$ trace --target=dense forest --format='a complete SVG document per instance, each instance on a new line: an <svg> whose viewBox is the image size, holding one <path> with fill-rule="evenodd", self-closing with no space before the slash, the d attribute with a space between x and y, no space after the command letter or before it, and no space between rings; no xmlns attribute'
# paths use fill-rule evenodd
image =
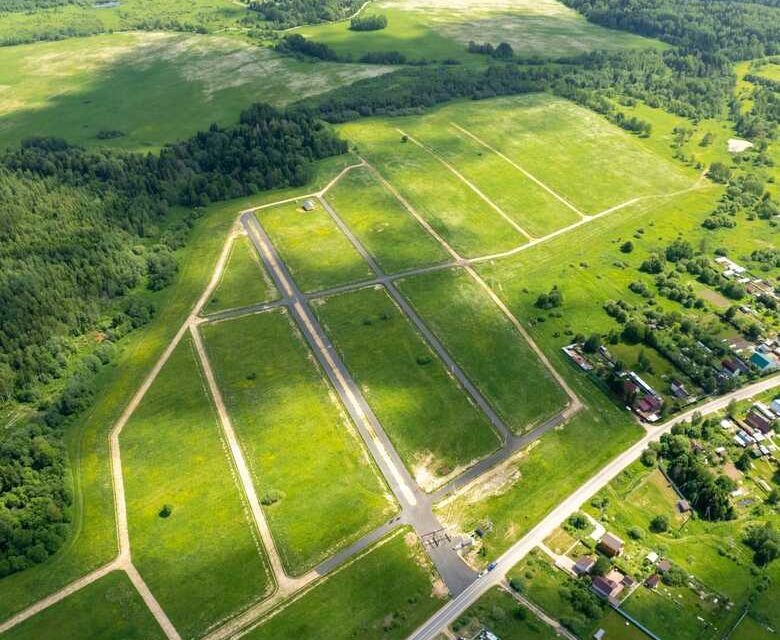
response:
<svg viewBox="0 0 780 640"><path fill-rule="evenodd" d="M80 4L84 5L88 3L83 0L0 0L0 13L9 12L20 12L33 11L39 9L46 9L59 6L71 4Z"/></svg>
<svg viewBox="0 0 780 640"><path fill-rule="evenodd" d="M249 3L249 8L257 12L265 19L273 23L276 28L287 28L304 24L311 24L345 19L359 9L362 4L361 0L264 0L260 1L254 0Z"/></svg>
<svg viewBox="0 0 780 640"><path fill-rule="evenodd" d="M683 54L701 58L721 56L733 61L757 58L780 53L780 11L776 11L777 3L744 2L737 0L563 0L563 2L586 16L588 20L606 27L628 31L662 40L678 47Z"/></svg>
<svg viewBox="0 0 780 640"><path fill-rule="evenodd" d="M346 145L323 124L304 113L281 113L266 105L256 105L242 113L239 124L224 128L215 125L186 141L166 147L157 155L143 155L103 150L86 150L56 139L32 139L0 156L0 403L10 399L34 404L39 416L33 423L7 428L0 440L0 576L20 570L52 553L64 539L69 497L64 487L64 456L60 442L61 428L93 399L95 374L112 356L114 342L152 317L155 310L142 290L159 290L171 282L177 269L174 251L183 244L200 207L212 201L241 196L265 189L305 184L312 160L346 152ZM74 364L74 338L94 331L96 347ZM68 378L55 398L40 398L36 392L43 385L64 377Z"/></svg>

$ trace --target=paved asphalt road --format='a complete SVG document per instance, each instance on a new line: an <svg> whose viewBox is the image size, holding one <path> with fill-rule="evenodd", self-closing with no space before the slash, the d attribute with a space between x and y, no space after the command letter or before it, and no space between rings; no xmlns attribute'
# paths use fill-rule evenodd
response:
<svg viewBox="0 0 780 640"><path fill-rule="evenodd" d="M360 434L401 507L401 522L411 525L424 543L431 533L442 530L442 526L434 514L429 501L407 470L391 443L382 426L363 397L358 385L354 381L308 305L305 296L301 293L262 226L253 214L247 213L240 218L243 225L283 296L282 302L287 306L326 374L339 394L345 407L350 414ZM461 558L448 542L435 545L426 544L426 549L452 595L458 594L475 580L476 574ZM327 565L319 568L327 569Z"/></svg>
<svg viewBox="0 0 780 640"><path fill-rule="evenodd" d="M453 621L487 591L504 580L507 572L541 542L566 518L607 484L628 466L639 458L642 452L651 442L656 441L676 424L689 418L697 411L703 414L711 413L724 409L732 399L741 400L749 398L780 385L780 373L709 402L678 416L658 427L654 427L650 433L610 462L563 501L530 531L500 557L494 570L479 578L435 614L410 636L408 640L433 640L442 629Z"/></svg>

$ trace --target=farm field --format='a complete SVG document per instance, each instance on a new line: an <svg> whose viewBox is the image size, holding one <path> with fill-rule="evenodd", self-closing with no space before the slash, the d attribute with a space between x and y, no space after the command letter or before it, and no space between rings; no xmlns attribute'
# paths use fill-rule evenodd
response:
<svg viewBox="0 0 780 640"><path fill-rule="evenodd" d="M516 223L532 236L539 237L580 220L580 216L567 201L563 202L533 181L507 159L488 149L475 140L452 119L452 110L446 108L436 114L419 118L399 120L397 127L407 132L453 166L472 182Z"/></svg>
<svg viewBox="0 0 780 640"><path fill-rule="evenodd" d="M487 419L469 400L465 393L447 373L443 365L384 290L379 288L366 288L355 292L337 295L315 302L314 308L324 327L409 470L423 489L431 490L498 446L499 442Z"/></svg>
<svg viewBox="0 0 780 640"><path fill-rule="evenodd" d="M368 119L341 125L339 129L342 135L355 144L359 153L364 155L375 167L381 176L390 183L413 208L424 219L459 253L468 257L509 249L524 243L527 239L462 181L427 151L410 141L405 142L397 128L403 121L395 118L386 120Z"/></svg>
<svg viewBox="0 0 780 640"><path fill-rule="evenodd" d="M494 587L463 613L456 622L449 626L452 632L464 637L474 637L472 632L476 632L483 627L487 627L500 638L507 640L552 640L559 637L552 628L541 621L530 611L516 602L510 594L502 589Z"/></svg>
<svg viewBox="0 0 780 640"><path fill-rule="evenodd" d="M386 190L368 168L358 168L350 171L327 193L326 199L334 207L338 214L360 240L386 273L394 273L406 269L445 261L450 257L433 238L418 223L392 194Z"/></svg>
<svg viewBox="0 0 780 640"><path fill-rule="evenodd" d="M257 216L301 290L306 291L320 290L355 281L371 279L374 273L323 208L318 200L314 211L304 212L301 208L301 203L286 204L258 211Z"/></svg>
<svg viewBox="0 0 780 640"><path fill-rule="evenodd" d="M0 148L32 135L54 135L79 145L116 147L129 150L154 151L167 142L183 139L215 122L224 125L237 122L240 112L254 102L266 102L278 107L327 90L388 71L387 67L300 62L233 37L153 32L131 32L0 48ZM0 15L0 33L8 14Z"/></svg>
<svg viewBox="0 0 780 640"><path fill-rule="evenodd" d="M40 640L44 638L77 638L81 640L104 640L108 638L120 638L124 640L164 640L166 636L148 610L125 573L118 571L111 573L3 634L5 640Z"/></svg>
<svg viewBox="0 0 780 640"><path fill-rule="evenodd" d="M389 518L395 510L392 500L352 425L312 358L286 312L274 311L202 327L204 338L224 399L254 475L257 489L283 562L290 573L300 574Z"/></svg>
<svg viewBox="0 0 780 640"><path fill-rule="evenodd" d="M311 589L255 630L244 636L248 640L268 640L282 638L306 638L310 640L349 640L357 637L367 640L401 640L444 603L444 597L440 593L440 583L415 536L407 529L401 529L329 578L326 582Z"/></svg>
<svg viewBox="0 0 780 640"><path fill-rule="evenodd" d="M507 0L481 0L465 3L453 3L440 0L408 0L390 2L385 0L371 3L365 13L380 13L388 17L388 27L378 32L352 32L347 21L331 24L300 27L297 31L306 37L327 44L341 54L350 54L356 58L366 52L399 51L412 60L438 60L453 59L476 64L480 56L466 53L468 41L499 43L503 41L510 43L517 54L524 57L543 55L552 57L574 55L596 49L617 50L627 48L665 48L662 43L623 32L606 29L587 22L583 17L555 0L511 2Z"/></svg>
<svg viewBox="0 0 780 640"><path fill-rule="evenodd" d="M187 637L199 636L212 624L242 609L265 594L272 586L265 560L245 509L244 501L221 436L220 426L205 387L191 342L186 338L179 345L123 431L120 438L133 560L142 576L181 634ZM166 518L160 514L167 504L171 513ZM221 597L213 598L216 589Z"/></svg>
<svg viewBox="0 0 780 640"><path fill-rule="evenodd" d="M561 410L566 405L566 395L523 338L475 280L462 270L447 270L413 277L401 281L399 288L408 297L423 319L436 334L452 355L513 431L520 433Z"/></svg>
<svg viewBox="0 0 780 640"><path fill-rule="evenodd" d="M544 94L525 94L490 100L490 108L479 102L456 102L433 111L422 118L443 127L453 122L517 164L586 214L594 214L637 197L670 193L691 187L696 178L677 164L651 151L636 138L595 113L568 101ZM622 158L618 164L614 158Z"/></svg>
<svg viewBox="0 0 780 640"><path fill-rule="evenodd" d="M212 296L205 306L204 313L211 313L222 310L242 307L257 303L267 302L278 298L278 293L268 273L247 236L240 235L235 238L227 265L220 281Z"/></svg>

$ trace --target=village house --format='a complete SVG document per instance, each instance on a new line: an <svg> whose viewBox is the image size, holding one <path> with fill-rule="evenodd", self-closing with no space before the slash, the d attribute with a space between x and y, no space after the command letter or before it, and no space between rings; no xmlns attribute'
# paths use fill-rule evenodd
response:
<svg viewBox="0 0 780 640"><path fill-rule="evenodd" d="M657 573L653 574L646 579L644 585L649 589L655 589L658 585L661 579Z"/></svg>
<svg viewBox="0 0 780 640"><path fill-rule="evenodd" d="M773 428L776 418L775 414L763 403L755 403L749 411L744 421L753 428L763 434L769 433Z"/></svg>
<svg viewBox="0 0 780 640"><path fill-rule="evenodd" d="M574 573L579 576L589 574L592 569L596 563L596 559L594 556L590 556L584 555L579 558L576 562L573 567Z"/></svg>
<svg viewBox="0 0 780 640"><path fill-rule="evenodd" d="M750 361L762 374L776 369L780 366L777 359L773 354L766 352L762 352L757 350L751 356Z"/></svg>
<svg viewBox="0 0 780 640"><path fill-rule="evenodd" d="M598 576L594 577L591 584L592 590L600 596L608 600L612 603L618 605L618 597L624 589L622 582L624 575L614 569L607 576Z"/></svg>
<svg viewBox="0 0 780 640"><path fill-rule="evenodd" d="M605 533L605 534L598 543L598 549L606 555L610 557L619 557L623 552L624 546L624 542L619 538L613 534L609 533Z"/></svg>

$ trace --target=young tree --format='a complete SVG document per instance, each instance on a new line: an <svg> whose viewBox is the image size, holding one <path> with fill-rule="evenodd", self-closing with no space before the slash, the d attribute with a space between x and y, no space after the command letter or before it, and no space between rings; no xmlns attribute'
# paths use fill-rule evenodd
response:
<svg viewBox="0 0 780 640"><path fill-rule="evenodd" d="M667 516L663 515L657 515L651 519L649 527L651 531L655 533L659 533L666 532L669 528L669 520Z"/></svg>

